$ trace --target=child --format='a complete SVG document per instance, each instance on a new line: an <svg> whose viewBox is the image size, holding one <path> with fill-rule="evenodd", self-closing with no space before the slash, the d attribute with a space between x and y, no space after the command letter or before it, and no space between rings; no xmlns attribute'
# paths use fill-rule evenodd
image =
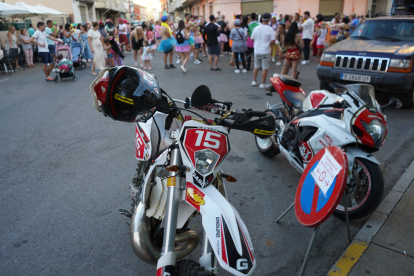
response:
<svg viewBox="0 0 414 276"><path fill-rule="evenodd" d="M58 58L58 63L57 65L60 73L68 72L72 70L73 63L72 62L72 61L65 58L64 59L62 54L60 54L56 57Z"/></svg>
<svg viewBox="0 0 414 276"><path fill-rule="evenodd" d="M149 27L149 31L147 33L147 37L148 43L150 47L150 51L153 56L154 54L154 49L156 49L155 39L153 29L150 25Z"/></svg>
<svg viewBox="0 0 414 276"><path fill-rule="evenodd" d="M104 49L107 55L106 64L108 64L110 66L115 66L114 56L113 55L111 52L112 47L111 46L109 37L104 39L104 45L105 43Z"/></svg>
<svg viewBox="0 0 414 276"><path fill-rule="evenodd" d="M122 59L124 59L124 56L120 50L120 49L117 42L113 36L113 33L110 33L109 36L111 48L111 52L113 55L115 63L115 66L118 66L123 65Z"/></svg>
<svg viewBox="0 0 414 276"><path fill-rule="evenodd" d="M141 60L144 60L144 64L145 64L143 69L147 69L148 66L148 70L151 70L151 65L150 61L152 58L152 56L150 52L151 50L149 44L147 40L144 40L143 43L143 53L141 57Z"/></svg>
<svg viewBox="0 0 414 276"><path fill-rule="evenodd" d="M327 32L326 23L324 22L321 23L321 28L317 28L317 51L318 49L317 55L317 59L314 60L318 62L320 61L320 58L324 50L326 35L327 37Z"/></svg>

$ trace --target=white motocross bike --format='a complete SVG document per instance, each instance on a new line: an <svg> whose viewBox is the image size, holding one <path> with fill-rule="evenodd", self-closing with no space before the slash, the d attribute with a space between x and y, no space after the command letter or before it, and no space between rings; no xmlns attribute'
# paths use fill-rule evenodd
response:
<svg viewBox="0 0 414 276"><path fill-rule="evenodd" d="M376 100L373 86L366 84L351 84L346 86L336 83L331 83L330 88L333 93L323 90L312 91L306 98L300 82L288 76L275 74L271 81L273 85L269 89L268 96L273 92L278 91L283 103L267 107L266 112L274 117L276 122L276 130L272 137L264 139L256 136L256 144L259 151L268 158L281 153L285 156L295 169L302 173L309 162L318 151L330 145L335 145L341 148L346 152L349 163L349 173L346 189L346 203L342 199L335 212L340 216L344 216L346 204L350 218L360 218L372 213L378 206L382 199L384 188L384 180L378 161L372 154L384 144L388 128L384 108L392 106L400 108L402 103L397 99L391 98L390 103L381 107Z"/></svg>
<svg viewBox="0 0 414 276"><path fill-rule="evenodd" d="M231 102L220 103L212 99L208 87L202 85L196 89L191 97L183 101L171 99L157 84L155 90L160 92L160 102L151 115L143 115L135 121L136 134L135 139L136 158L139 162L136 174L130 186L132 195L132 211L121 209L119 213L132 218L129 239L134 252L142 261L157 266L156 276L185 275L214 275L218 273L217 261L223 269L235 275L251 275L256 267L256 260L251 240L247 229L237 210L226 200L226 190L224 180L235 182L235 178L222 172L219 168L230 151L229 130L234 129L249 131L263 138L268 137L274 132L275 124L273 117L264 112L255 112L251 110L230 111ZM194 231L188 229L190 219L202 215L203 234L201 244L201 256L198 263L191 260L179 260L192 252L199 245L199 235ZM205 119L191 110L195 108L219 115L214 121ZM106 97L98 87L91 90L95 100L95 107L101 107L100 97ZM137 70L146 84L155 85L156 81L151 74ZM196 114L201 120L181 115L182 110ZM129 98L115 93L115 98L128 102ZM177 103L184 104L184 108L178 108ZM97 80L106 78L101 73ZM251 117L262 117L255 120ZM102 90L107 90L106 85Z"/></svg>

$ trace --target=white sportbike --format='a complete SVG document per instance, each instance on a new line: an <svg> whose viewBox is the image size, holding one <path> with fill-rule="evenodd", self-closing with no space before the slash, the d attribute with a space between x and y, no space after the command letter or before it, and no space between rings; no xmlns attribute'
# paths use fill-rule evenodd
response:
<svg viewBox="0 0 414 276"><path fill-rule="evenodd" d="M373 86L366 84L358 84L344 85L336 83L330 85L332 93L326 90L313 91L306 97L300 82L288 76L275 74L271 81L273 85L268 95L277 90L283 102L272 106L268 105L266 112L275 118L276 130L272 137L264 139L256 136L256 144L259 151L268 158L281 153L285 156L295 169L302 173L313 156L322 149L328 146L333 145L340 147L346 152L349 163L349 173L346 189L346 204L350 218L360 218L372 213L380 203L383 195L384 187L384 180L378 161L372 154L384 144L388 128L384 108L392 106L400 108L402 103L397 99L391 98L390 103L381 107L376 100ZM341 216L345 214L344 201L342 199L335 212Z"/></svg>

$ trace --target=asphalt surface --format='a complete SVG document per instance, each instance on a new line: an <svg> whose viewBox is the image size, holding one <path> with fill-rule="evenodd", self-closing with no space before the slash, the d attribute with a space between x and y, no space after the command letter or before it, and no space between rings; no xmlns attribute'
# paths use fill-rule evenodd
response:
<svg viewBox="0 0 414 276"><path fill-rule="evenodd" d="M89 70L77 71L77 81L67 80L57 83L45 81L41 66L38 62L36 68L0 77L0 209L0 269L2 275L155 275L155 267L145 264L134 255L128 241L129 220L117 213L119 208L130 208L129 184L134 174L136 165L134 149L134 125L112 121L93 109L89 86L94 79ZM253 134L232 130L230 136L233 149L221 168L238 179L238 183L228 183L229 200L238 210L250 232L258 262L255 275L295 275L300 268L313 231L298 224L293 210L277 225L274 220L293 202L300 174L280 155L270 159L264 157L256 149ZM162 86L173 98L184 99L200 84L208 85L215 99L232 101L234 109L251 108L264 111L267 102L276 103L280 101L278 95L267 97L262 89L251 87L252 73L234 75L233 68L228 66L229 56L222 57L219 65L224 71L210 72L206 57L201 65L188 64L188 72L185 76L179 69L164 70L161 54L156 54L153 61L153 70ZM391 109L387 111L389 127L387 141L380 151L374 154L381 162L387 193L414 158L414 110ZM347 246L345 222L332 216L321 227L307 270L307 275L325 275ZM307 92L320 87L316 75L316 63L312 61L310 65L300 66L302 86ZM351 230L354 236L367 218L351 222ZM194 230L201 232L200 218L189 225ZM126 65L134 65L131 53L125 58ZM189 256L198 261L199 247ZM273 64L269 72L279 73L281 69ZM219 275L230 275L221 269Z"/></svg>

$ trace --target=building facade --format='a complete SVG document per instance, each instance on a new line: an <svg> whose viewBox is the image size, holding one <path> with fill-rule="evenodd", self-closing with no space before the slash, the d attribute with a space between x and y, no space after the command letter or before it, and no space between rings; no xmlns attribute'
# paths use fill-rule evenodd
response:
<svg viewBox="0 0 414 276"><path fill-rule="evenodd" d="M228 20L233 18L234 14L249 14L253 12L260 14L267 12L271 12L279 14L292 14L296 13L303 14L303 12L308 11L314 16L320 13L327 18L332 18L335 13L347 15L354 13L358 15L363 15L370 14L371 16L377 13L390 13L393 0L168 0L168 11L172 18L178 17L183 18L185 13L190 13L196 15L201 15L207 18L212 14L216 16L225 15Z"/></svg>

